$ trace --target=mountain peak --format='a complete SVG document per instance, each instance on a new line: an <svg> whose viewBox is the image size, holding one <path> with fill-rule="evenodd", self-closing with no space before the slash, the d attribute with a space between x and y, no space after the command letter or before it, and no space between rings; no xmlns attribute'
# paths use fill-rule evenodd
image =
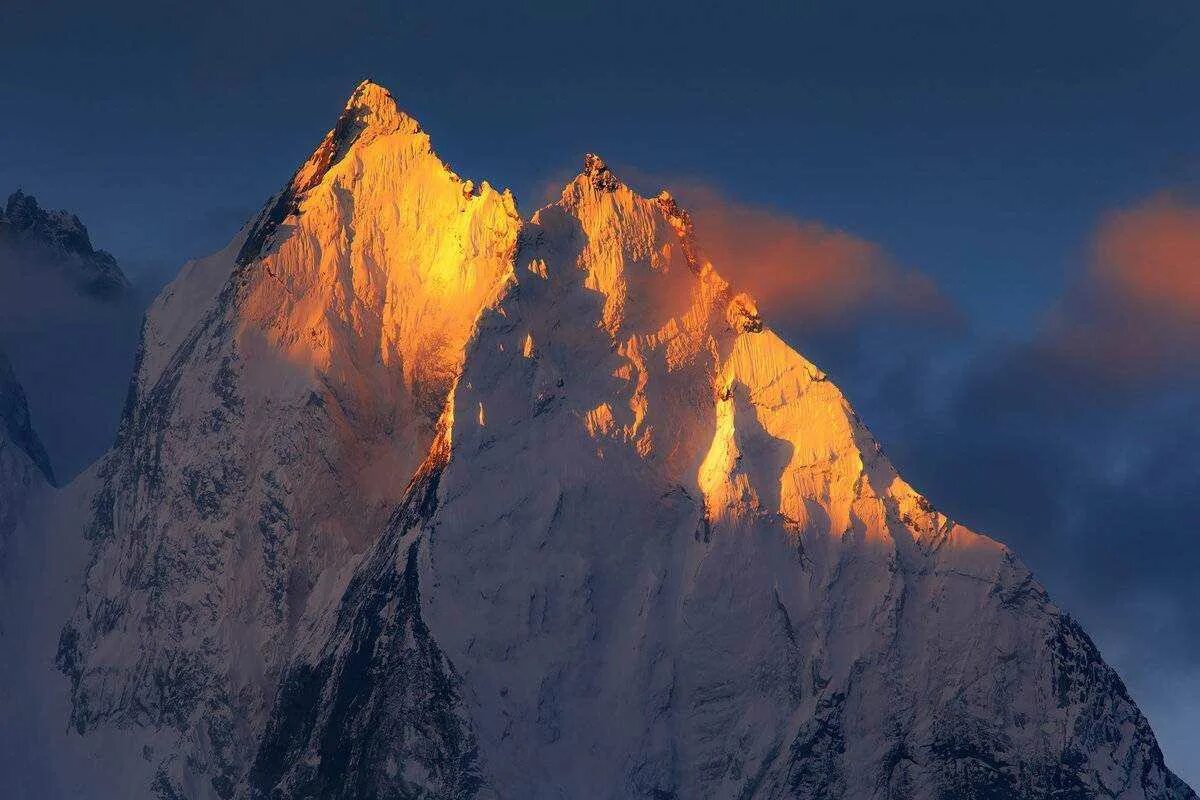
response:
<svg viewBox="0 0 1200 800"><path fill-rule="evenodd" d="M18 188L9 197L3 211L0 215L0 220L5 220L16 229L21 231L36 230L57 234L59 238L70 239L70 244L77 245L79 249L92 247L87 231L78 217L65 211L53 212L42 208L35 197Z"/></svg>
<svg viewBox="0 0 1200 800"><path fill-rule="evenodd" d="M9 196L4 208L0 212L0 219L7 219L14 224L31 221L41 210L34 196L28 195L19 188Z"/></svg>
<svg viewBox="0 0 1200 800"><path fill-rule="evenodd" d="M347 107L360 104L367 105L391 105L394 110L396 106L395 99L387 88L367 77L356 86L347 102Z"/></svg>
<svg viewBox="0 0 1200 800"><path fill-rule="evenodd" d="M359 83L347 101L344 111L339 119L337 128L345 130L352 125L356 127L355 136L360 135L367 130L372 130L382 134L405 131L416 132L420 130L418 123L411 117L400 109L392 94L384 87L367 78Z"/></svg>
<svg viewBox="0 0 1200 800"><path fill-rule="evenodd" d="M431 153L428 138L415 120L400 109L391 93L385 88L368 79L359 83L347 101L333 128L328 132L309 158L296 172L287 186L269 202L254 222L236 259L238 264L244 265L258 258L285 218L297 212L303 196L319 184L332 167L337 164L355 147L363 147L380 138L396 134L421 137L416 149Z"/></svg>
<svg viewBox="0 0 1200 800"><path fill-rule="evenodd" d="M354 144L365 145L380 137L395 134L422 134L421 129L417 121L400 109L394 97L386 88L368 79L359 83L348 99L335 125L309 161L310 165L315 163L318 167L317 180L331 166L341 160Z"/></svg>
<svg viewBox="0 0 1200 800"><path fill-rule="evenodd" d="M51 262L67 265L71 274L82 290L91 295L103 298L117 298L129 288L129 283L112 255L93 246L87 229L78 216L64 210L54 211L43 208L34 196L18 188L8 198L0 213L0 243L17 247L27 259L31 253L38 254L39 264L48 254Z"/></svg>
<svg viewBox="0 0 1200 800"><path fill-rule="evenodd" d="M582 175L590 179L595 188L607 191L614 191L621 185L619 179L614 175L600 156L593 153L587 153L584 157L584 166Z"/></svg>

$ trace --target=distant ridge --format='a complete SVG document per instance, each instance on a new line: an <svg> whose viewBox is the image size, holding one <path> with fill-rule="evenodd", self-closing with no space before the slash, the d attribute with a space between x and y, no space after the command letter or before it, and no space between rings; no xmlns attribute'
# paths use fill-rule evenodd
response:
<svg viewBox="0 0 1200 800"><path fill-rule="evenodd" d="M40 206L35 197L17 189L8 199L0 214L0 246L23 249L28 257L41 263L49 262L61 267L81 291L102 298L116 297L129 290L130 284L111 254L93 247L87 230L78 217L65 211L47 211Z"/></svg>

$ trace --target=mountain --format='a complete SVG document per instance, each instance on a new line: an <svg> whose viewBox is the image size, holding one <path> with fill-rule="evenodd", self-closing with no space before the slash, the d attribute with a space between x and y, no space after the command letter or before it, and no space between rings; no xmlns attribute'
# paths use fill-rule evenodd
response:
<svg viewBox="0 0 1200 800"><path fill-rule="evenodd" d="M138 339L143 307L112 255L94 248L87 230L75 214L44 210L34 197L17 190L0 210L0 336L37 417L54 472L63 480L75 476L110 446L115 432Z"/></svg>
<svg viewBox="0 0 1200 800"><path fill-rule="evenodd" d="M555 203L522 221L509 194L459 178L434 155L427 136L382 87L363 82L309 160L224 251L188 265L149 311L128 402L114 448L97 467L86 532L91 549L78 604L60 637L57 664L70 680L70 726L85 739L137 742L158 798L1092 798L1196 798L1166 767L1148 724L1093 644L1005 547L945 517L898 475L836 386L772 332L749 297L727 283L697 245L689 215L667 194L639 197L593 155Z"/></svg>
<svg viewBox="0 0 1200 800"><path fill-rule="evenodd" d="M0 245L12 250L25 251L29 262L44 267L47 262L59 269L82 292L100 297L115 297L128 290L130 285L111 254L94 248L86 228L76 216L65 211L42 210L35 197L18 190L8 198L5 208L0 211Z"/></svg>
<svg viewBox="0 0 1200 800"><path fill-rule="evenodd" d="M128 404L112 451L100 467L101 484L87 536L96 546L77 611L64 631L58 661L72 681L72 726L82 734L107 726L150 731L160 795L227 796L253 751L258 723L269 707L284 659L310 623L341 595L354 561L376 538L432 442L435 424L479 310L497 294L510 268L520 222L510 195L456 176L433 154L428 137L382 88L366 82L355 91L336 124L289 183L224 251L188 265L149 310Z"/></svg>
<svg viewBox="0 0 1200 800"><path fill-rule="evenodd" d="M485 311L443 419L443 428L403 507L352 581L324 642L289 667L251 777L253 790L262 797L632 797L665 798L890 797L1194 797L1166 768L1148 725L1089 640L1004 547L945 518L898 476L836 386L765 327L750 298L737 294L694 248L688 217L667 194L642 199L591 156L558 203L538 212L523 232L514 282L496 308Z"/></svg>

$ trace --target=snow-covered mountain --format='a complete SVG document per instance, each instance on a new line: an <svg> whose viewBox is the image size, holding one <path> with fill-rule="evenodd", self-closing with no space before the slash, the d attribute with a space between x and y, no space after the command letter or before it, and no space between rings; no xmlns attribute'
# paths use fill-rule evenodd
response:
<svg viewBox="0 0 1200 800"><path fill-rule="evenodd" d="M111 254L94 248L85 225L73 213L44 210L33 196L17 190L0 209L0 336L27 395L55 473L61 479L69 481L109 447L118 422L139 333L143 307Z"/></svg>
<svg viewBox="0 0 1200 800"><path fill-rule="evenodd" d="M86 739L121 738L141 744L155 797L302 798L1195 798L1167 769L1147 723L1088 638L1005 547L948 519L899 477L836 386L779 338L694 243L691 220L666 192L648 199L630 190L594 155L557 201L522 222L509 195L459 178L433 154L428 138L383 89L366 81L294 179L224 251L188 265L149 312L132 389L115 447L97 468L86 533L92 550L76 610L63 629L56 662L71 680L71 727Z"/></svg>
<svg viewBox="0 0 1200 800"><path fill-rule="evenodd" d="M96 546L77 611L64 631L58 661L72 681L73 725L80 733L110 727L151 731L148 753L159 767L158 791L165 796L229 796L251 755L285 658L308 625L341 595L355 559L376 539L425 453L475 320L509 273L520 222L510 195L459 178L433 154L428 137L382 88L366 82L356 90L334 128L289 183L223 252L187 265L149 311L130 396L116 445L100 469L102 485L87 536Z"/></svg>

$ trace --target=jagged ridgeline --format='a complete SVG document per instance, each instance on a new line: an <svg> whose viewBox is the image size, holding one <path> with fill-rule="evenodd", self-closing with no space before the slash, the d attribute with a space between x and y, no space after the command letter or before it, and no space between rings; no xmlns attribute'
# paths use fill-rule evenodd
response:
<svg viewBox="0 0 1200 800"><path fill-rule="evenodd" d="M335 126L277 197L219 254L188 264L151 308L121 433L103 464L87 530L92 555L75 613L62 631L57 662L71 682L71 725L81 736L137 738L157 797L282 798L1195 798L1167 768L1147 723L1095 648L1006 548L947 519L899 477L837 387L779 337L693 241L691 220L668 193L642 198L592 155L558 200L523 221L509 194L458 177L433 153L428 137L379 85L359 85Z"/></svg>

